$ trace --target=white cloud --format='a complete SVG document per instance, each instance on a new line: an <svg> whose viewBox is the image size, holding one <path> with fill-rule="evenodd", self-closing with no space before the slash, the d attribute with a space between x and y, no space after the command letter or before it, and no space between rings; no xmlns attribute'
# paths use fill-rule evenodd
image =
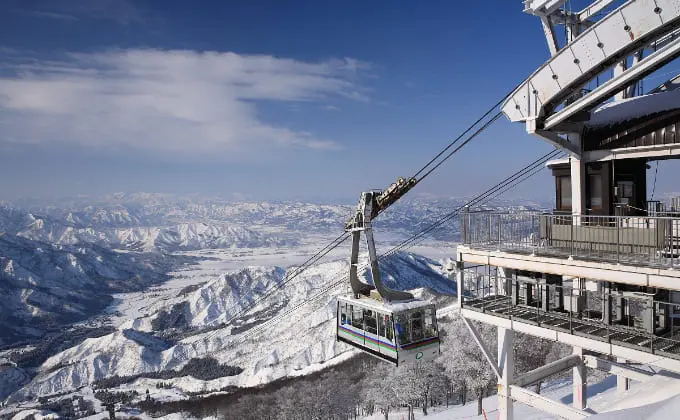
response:
<svg viewBox="0 0 680 420"><path fill-rule="evenodd" d="M121 25L140 24L144 24L148 22L148 18L144 12L131 0L61 0L57 1L49 0L35 1L30 5L34 8L29 9L25 8L25 1L21 0L5 0L16 6L11 11L29 15L40 18L54 19L64 21L75 21L91 19L112 21Z"/></svg>
<svg viewBox="0 0 680 420"><path fill-rule="evenodd" d="M258 105L264 101L285 102L315 101L322 104L334 98L361 101L369 100L357 82L357 73L366 69L366 64L350 59L313 63L262 55L241 55L233 53L132 49L89 54L69 54L56 60L38 60L33 57L4 56L0 66L0 142L17 142L25 144L69 143L98 148L132 147L155 152L202 154L222 153L237 154L259 151L264 147L300 147L316 149L330 149L340 147L335 143L308 133L266 123L258 114Z"/></svg>

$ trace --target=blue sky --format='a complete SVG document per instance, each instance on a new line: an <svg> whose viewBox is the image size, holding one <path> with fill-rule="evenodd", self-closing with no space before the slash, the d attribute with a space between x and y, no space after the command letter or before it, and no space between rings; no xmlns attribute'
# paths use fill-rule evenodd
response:
<svg viewBox="0 0 680 420"><path fill-rule="evenodd" d="M384 188L398 176L410 175L549 56L538 19L522 13L522 1L481 0L474 2L435 1L425 2L206 1L64 0L3 0L0 6L0 94L0 199L144 191L220 195L258 199L347 200L368 188ZM550 148L525 133L522 126L502 120L417 188L416 193L443 196L469 195L481 191ZM512 195L551 199L552 177L547 172ZM671 177L663 166L656 191L671 187Z"/></svg>

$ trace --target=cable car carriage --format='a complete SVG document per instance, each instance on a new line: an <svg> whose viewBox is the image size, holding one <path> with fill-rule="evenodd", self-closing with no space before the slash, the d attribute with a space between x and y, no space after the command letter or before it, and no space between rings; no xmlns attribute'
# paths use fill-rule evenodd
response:
<svg viewBox="0 0 680 420"><path fill-rule="evenodd" d="M370 222L381 209L378 203L387 201L381 192L363 192L356 215L346 223L345 229L352 233L352 247L350 265L350 285L352 289L352 295L338 297L336 331L336 339L398 366L408 363L431 360L440 354L440 341L437 326L435 306L431 303L416 299L411 293L391 289L382 283ZM358 277L358 260L360 237L362 230L366 237L374 286L361 282ZM389 188L385 193L394 193Z"/></svg>
<svg viewBox="0 0 680 420"><path fill-rule="evenodd" d="M357 298L340 296L338 300L338 309L337 340L344 342L372 355L399 366L410 362L432 360L439 355L439 340L434 305L417 300L408 302L392 303L388 304L371 298Z"/></svg>

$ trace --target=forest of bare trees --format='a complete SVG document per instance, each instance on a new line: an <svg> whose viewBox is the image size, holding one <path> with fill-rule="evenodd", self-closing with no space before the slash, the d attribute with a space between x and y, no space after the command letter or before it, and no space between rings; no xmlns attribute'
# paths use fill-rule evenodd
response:
<svg viewBox="0 0 680 420"><path fill-rule="evenodd" d="M441 356L434 362L395 367L368 356L362 355L342 364L304 378L288 379L260 388L239 390L230 395L163 404L149 402L143 407L144 411L160 414L185 410L198 417L214 416L227 419L308 420L351 420L360 416L381 413L387 420L395 410L406 411L409 420L414 418L414 411L419 410L426 416L431 408L465 403L476 400L481 415L483 398L496 393L496 378L462 321L457 318L443 318L439 323L442 336ZM562 356L566 349L553 342L518 334L515 341L516 367L517 373L525 372ZM496 348L496 329L483 324L475 324L489 348ZM540 383L535 389L540 393Z"/></svg>

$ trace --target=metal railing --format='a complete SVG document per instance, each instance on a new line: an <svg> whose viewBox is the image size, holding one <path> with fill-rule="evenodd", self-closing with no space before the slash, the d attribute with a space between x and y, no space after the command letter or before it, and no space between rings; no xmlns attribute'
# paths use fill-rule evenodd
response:
<svg viewBox="0 0 680 420"><path fill-rule="evenodd" d="M470 247L514 252L529 253L536 255L557 256L658 267L669 267L680 266L680 217L606 216L558 214L545 214L533 212L505 213L481 212L462 212L461 217L461 241Z"/></svg>
<svg viewBox="0 0 680 420"><path fill-rule="evenodd" d="M583 286L548 284L544 282L502 278L495 276L479 275L474 277L474 281L465 281L462 307L512 319L624 346L680 358L680 304L666 301L649 294L602 289L601 282L596 291Z"/></svg>

